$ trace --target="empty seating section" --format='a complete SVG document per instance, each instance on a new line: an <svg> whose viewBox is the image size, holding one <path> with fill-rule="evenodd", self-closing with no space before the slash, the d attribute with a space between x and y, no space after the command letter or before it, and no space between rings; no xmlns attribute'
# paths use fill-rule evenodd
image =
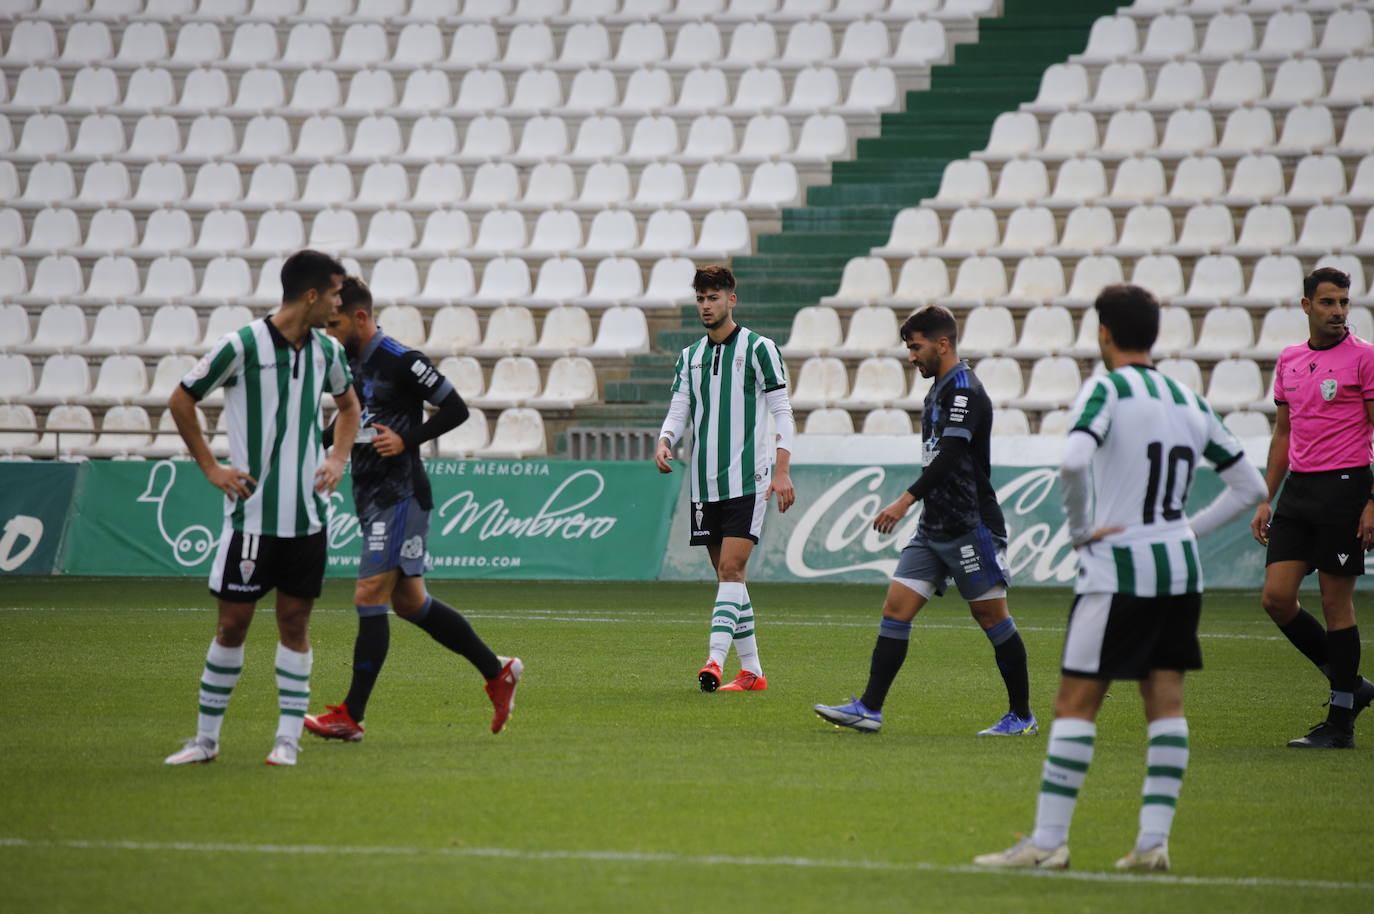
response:
<svg viewBox="0 0 1374 914"><path fill-rule="evenodd" d="M902 110L914 75L951 60L953 43L976 39L975 17L1000 11L994 0L713 0L609 1L420 0L268 3L20 0L0 26L0 457L181 456L164 404L170 389L217 337L276 306L282 257L305 245L332 251L371 284L385 331L433 358L473 406L471 420L433 445L439 456L521 457L553 452L558 432L586 405L620 402L628 367L695 328L690 284L694 263L750 257L867 143L881 143L879 114ZM1156 353L1163 371L1207 395L1247 442L1269 435L1271 364L1281 348L1305 337L1301 277L1319 263L1351 273L1355 332L1374 338L1374 12L1366 3L1236 3L1141 0L1093 22L1078 50L1045 68L1033 99L994 118L982 149L946 165L936 191L894 213L886 241L849 258L830 289L789 299L788 318L758 325L783 346L800 426L808 433L909 435L929 382L912 372L896 329L909 311L932 302L952 307L961 319L961 353L973 360L997 406L994 434L1063 434L1068 403L1098 362L1093 298L1105 284L1132 280L1152 289L1166 306ZM203 404L210 422L222 424L218 396Z"/></svg>

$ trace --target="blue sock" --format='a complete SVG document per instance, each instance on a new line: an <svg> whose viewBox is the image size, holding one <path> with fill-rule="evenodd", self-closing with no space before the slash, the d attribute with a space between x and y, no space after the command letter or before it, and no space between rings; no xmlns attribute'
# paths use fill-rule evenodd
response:
<svg viewBox="0 0 1374 914"><path fill-rule="evenodd" d="M879 636L876 641L871 660L869 680L861 700L869 710L880 712L892 683L905 661L908 649L912 623L884 617L881 622Z"/></svg>
<svg viewBox="0 0 1374 914"><path fill-rule="evenodd" d="M1009 709L1022 719L1030 719L1027 657L1024 644L1015 625L1014 618L1008 615L1008 618L984 631L994 648L996 663L1004 681L1008 697Z"/></svg>

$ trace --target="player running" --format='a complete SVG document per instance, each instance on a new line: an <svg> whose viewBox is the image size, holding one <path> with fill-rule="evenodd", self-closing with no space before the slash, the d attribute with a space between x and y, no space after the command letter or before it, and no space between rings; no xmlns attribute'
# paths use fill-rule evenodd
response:
<svg viewBox="0 0 1374 914"><path fill-rule="evenodd" d="M426 569L431 490L419 452L421 445L460 425L470 414L459 394L422 354L387 336L373 320L371 292L360 279L350 276L343 283L340 308L329 318L328 329L348 355L363 406L362 427L352 453L351 471L362 553L354 596L359 619L350 689L342 704L326 707L326 714L305 716L305 727L323 738L357 741L363 739L365 709L389 649L388 605L448 649L468 659L483 677L494 709L491 731L501 733L513 708L515 690L524 669L521 659L496 657L459 612L428 593L423 576ZM437 408L431 418L424 419L425 402Z"/></svg>
<svg viewBox="0 0 1374 914"><path fill-rule="evenodd" d="M1202 660L1197 631L1203 585L1197 538L1229 521L1263 497L1263 482L1233 436L1201 397L1154 369L1149 353L1158 335L1159 305L1150 293L1136 285L1106 286L1094 303L1100 319L1099 344L1109 375L1089 379L1079 394L1061 468L1065 512L1080 566L1062 659L1062 673L1040 789L1034 833L1006 851L978 856L974 862L983 866L1056 869L1069 867L1068 832L1076 801L1094 754L1097 712L1113 679L1138 679L1148 725L1147 764L1135 847L1115 864L1121 870L1167 870L1170 866L1167 843L1189 756L1189 732L1183 706L1184 671L1201 669ZM1183 513L1199 459L1214 465L1228 488L1193 518Z"/></svg>

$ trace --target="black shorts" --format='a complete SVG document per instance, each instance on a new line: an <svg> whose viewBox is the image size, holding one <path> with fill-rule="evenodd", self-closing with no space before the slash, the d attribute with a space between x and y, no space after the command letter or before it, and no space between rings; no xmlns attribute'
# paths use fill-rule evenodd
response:
<svg viewBox="0 0 1374 914"><path fill-rule="evenodd" d="M1102 593L1077 595L1071 610L1061 666L1063 674L1100 679L1145 679L1152 670L1194 670L1202 668L1202 656L1197 631L1201 607L1201 594L1152 597Z"/></svg>
<svg viewBox="0 0 1374 914"><path fill-rule="evenodd" d="M718 544L726 537L745 538L758 543L767 502L767 489L755 494L714 502L692 502L689 519L690 529L690 545L694 546Z"/></svg>
<svg viewBox="0 0 1374 914"><path fill-rule="evenodd" d="M1265 565L1283 561L1304 561L1309 572L1316 570L1337 576L1359 576L1365 574L1365 553L1358 534L1359 517L1368 501L1372 474L1368 467L1311 473L1289 473L1270 525Z"/></svg>
<svg viewBox="0 0 1374 914"><path fill-rule="evenodd" d="M327 554L326 534L324 530L307 536L287 538L240 533L226 525L214 556L209 579L210 593L220 600L238 603L255 603L274 588L287 595L304 599L317 599L321 593Z"/></svg>

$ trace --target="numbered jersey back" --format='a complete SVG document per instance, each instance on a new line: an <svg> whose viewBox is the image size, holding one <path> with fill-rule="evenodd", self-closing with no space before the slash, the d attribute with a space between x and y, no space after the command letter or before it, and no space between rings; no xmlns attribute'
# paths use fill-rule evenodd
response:
<svg viewBox="0 0 1374 914"><path fill-rule="evenodd" d="M1242 447L1201 397L1150 367L1130 365L1086 383L1075 407L1074 433L1087 432L1099 445L1093 461L1094 529L1117 527L1123 531L1079 552L1081 567L1077 589L1079 593L1128 593L1140 596L1159 596L1201 592L1202 581L1195 540L1183 512L1198 464L1204 460L1221 470L1242 457Z"/></svg>

